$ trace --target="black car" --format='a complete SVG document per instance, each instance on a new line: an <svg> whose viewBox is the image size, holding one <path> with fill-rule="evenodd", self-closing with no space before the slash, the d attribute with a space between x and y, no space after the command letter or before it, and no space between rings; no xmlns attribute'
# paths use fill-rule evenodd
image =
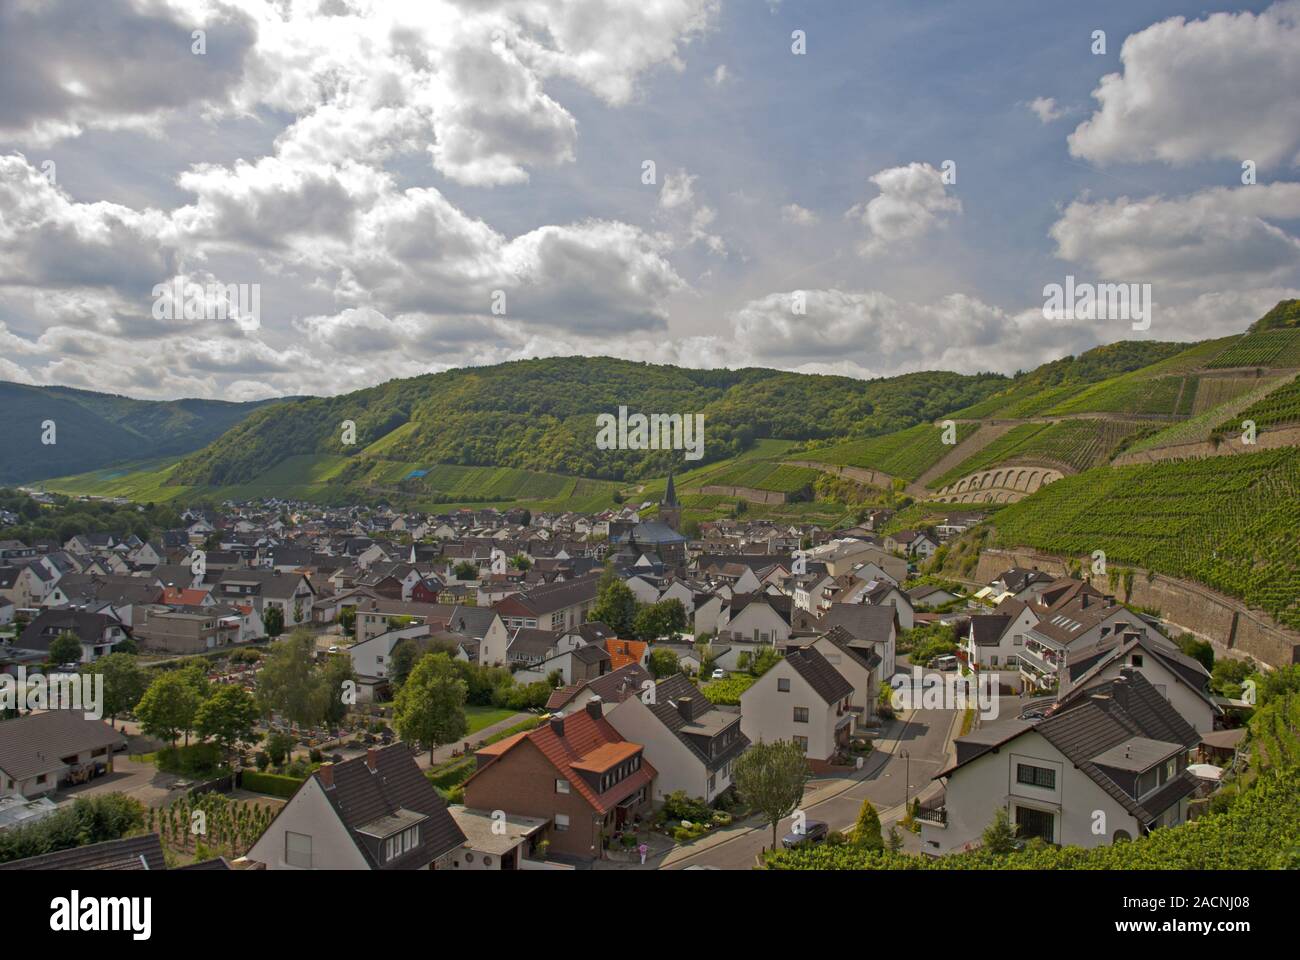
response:
<svg viewBox="0 0 1300 960"><path fill-rule="evenodd" d="M782 841L783 848L790 849L802 845L822 842L828 837L829 829L827 822L808 820L805 824L803 833L793 832L785 836Z"/></svg>

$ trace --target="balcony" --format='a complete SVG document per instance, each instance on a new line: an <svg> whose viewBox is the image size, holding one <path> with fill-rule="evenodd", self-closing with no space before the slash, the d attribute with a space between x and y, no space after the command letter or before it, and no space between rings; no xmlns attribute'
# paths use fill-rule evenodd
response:
<svg viewBox="0 0 1300 960"><path fill-rule="evenodd" d="M915 818L920 822L943 828L947 827L946 796L942 794L937 797L921 803Z"/></svg>

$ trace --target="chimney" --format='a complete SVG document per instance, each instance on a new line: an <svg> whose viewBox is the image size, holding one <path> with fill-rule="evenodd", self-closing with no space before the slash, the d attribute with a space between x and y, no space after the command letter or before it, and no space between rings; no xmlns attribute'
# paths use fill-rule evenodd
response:
<svg viewBox="0 0 1300 960"><path fill-rule="evenodd" d="M377 758L378 750L374 747L368 747L366 755L366 765L372 774L377 772Z"/></svg>
<svg viewBox="0 0 1300 960"><path fill-rule="evenodd" d="M586 703L586 710L591 719L598 720L603 716L603 705L600 696L594 696Z"/></svg>
<svg viewBox="0 0 1300 960"><path fill-rule="evenodd" d="M689 722L695 720L695 707L694 698L690 696L679 697L677 704L678 710L683 719Z"/></svg>
<svg viewBox="0 0 1300 960"><path fill-rule="evenodd" d="M333 766L333 762L326 762L321 764L317 771L319 779L324 789L328 790L333 789L334 785Z"/></svg>
<svg viewBox="0 0 1300 960"><path fill-rule="evenodd" d="M1105 605L1107 608L1115 606L1116 600L1114 595L1104 595Z"/></svg>
<svg viewBox="0 0 1300 960"><path fill-rule="evenodd" d="M551 730L557 736L564 737L564 719L563 715L557 714L551 717L549 722Z"/></svg>

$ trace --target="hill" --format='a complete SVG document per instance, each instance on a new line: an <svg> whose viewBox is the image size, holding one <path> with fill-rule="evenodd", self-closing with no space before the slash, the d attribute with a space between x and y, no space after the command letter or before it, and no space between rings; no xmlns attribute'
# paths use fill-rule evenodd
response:
<svg viewBox="0 0 1300 960"><path fill-rule="evenodd" d="M605 358L568 357L530 360L457 370L388 383L341 396L288 403L250 417L203 450L181 460L168 482L200 486L228 486L249 482L294 455L343 455L352 460L335 478L342 483L358 482L373 473L373 459L399 462L423 471L437 465L506 467L623 482L661 475L682 455L661 451L597 449L595 416L625 408L631 413L703 414L706 440L699 466L737 456L765 437L797 440L878 436L928 421L979 400L1005 384L1007 378L991 374L918 373L871 381L760 369L692 370ZM356 443L346 447L342 441L342 422L355 422Z"/></svg>
<svg viewBox="0 0 1300 960"><path fill-rule="evenodd" d="M150 401L65 387L43 387L0 381L0 451L0 484L22 483L127 462L167 456L176 457L198 450L244 420L252 413L280 401L234 402L198 399ZM53 444L41 442L47 420L54 424Z"/></svg>

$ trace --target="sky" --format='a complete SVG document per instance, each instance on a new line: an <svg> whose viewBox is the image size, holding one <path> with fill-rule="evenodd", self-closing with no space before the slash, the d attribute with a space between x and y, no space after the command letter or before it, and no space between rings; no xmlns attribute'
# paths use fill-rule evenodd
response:
<svg viewBox="0 0 1300 960"><path fill-rule="evenodd" d="M694 367L759 366L869 378L930 369L1012 372L1119 339L1192 340L1237 333L1281 298L1300 296L1300 1L1206 7L1173 2L754 0L0 0L0 380L79 387L147 398L327 395L457 366L557 355L605 355ZM1074 282L1150 284L1150 328L1135 331L1130 317L1064 319L1044 316L1045 286Z"/></svg>

